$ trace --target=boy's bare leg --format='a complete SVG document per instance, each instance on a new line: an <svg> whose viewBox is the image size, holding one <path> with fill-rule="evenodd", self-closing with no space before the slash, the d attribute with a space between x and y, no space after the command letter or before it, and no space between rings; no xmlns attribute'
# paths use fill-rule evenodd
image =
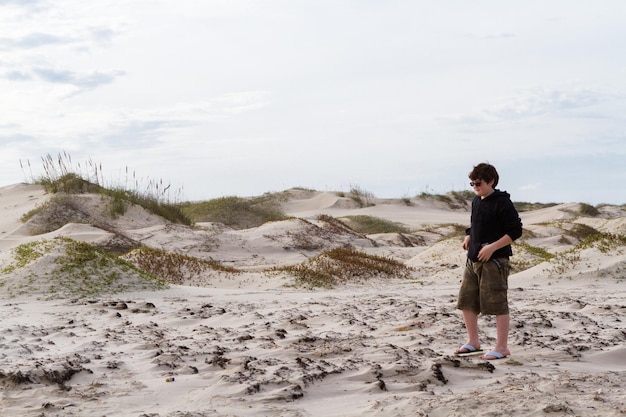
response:
<svg viewBox="0 0 626 417"><path fill-rule="evenodd" d="M495 350L500 353L507 356L511 354L508 348L508 338L510 322L510 314L505 315L500 315L496 316L496 322L497 334L496 345Z"/></svg>
<svg viewBox="0 0 626 417"><path fill-rule="evenodd" d="M496 315L496 331L497 329L496 345L494 351L499 353L505 356L509 356L511 354L508 348L508 338L510 323L510 314L504 315ZM494 359L498 359L497 357L489 355L483 355L482 358L487 360Z"/></svg>
<svg viewBox="0 0 626 417"><path fill-rule="evenodd" d="M476 349L480 349L480 344L478 330L478 316L475 312L468 310L462 310L462 313L468 337L468 344L476 348Z"/></svg>

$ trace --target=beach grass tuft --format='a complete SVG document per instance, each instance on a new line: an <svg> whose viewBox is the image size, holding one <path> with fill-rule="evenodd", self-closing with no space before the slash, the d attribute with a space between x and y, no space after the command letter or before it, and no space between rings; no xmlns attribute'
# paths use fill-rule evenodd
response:
<svg viewBox="0 0 626 417"><path fill-rule="evenodd" d="M112 185L105 185L102 163L98 164L91 159L84 163L74 162L70 154L64 151L54 157L49 154L41 158L44 174L38 178L31 178L31 182L42 185L47 192L54 194L66 194L71 195L89 193L99 194L110 198L109 211L112 216L123 215L129 205L136 204L155 214L175 223L190 225L192 221L181 211L180 197L182 188L174 193L170 184L160 180L155 180L148 178L140 178L126 167L124 180ZM22 168L31 166L30 161L25 162L19 161Z"/></svg>
<svg viewBox="0 0 626 417"><path fill-rule="evenodd" d="M370 200L375 197L374 194L364 189L357 185L351 185L350 190L349 197L361 207L361 208L373 206L375 204Z"/></svg>

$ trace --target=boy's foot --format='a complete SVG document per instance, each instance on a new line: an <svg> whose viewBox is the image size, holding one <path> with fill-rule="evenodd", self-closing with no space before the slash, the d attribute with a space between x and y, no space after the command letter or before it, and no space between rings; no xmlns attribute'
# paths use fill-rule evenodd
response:
<svg viewBox="0 0 626 417"><path fill-rule="evenodd" d="M504 354L496 351L490 351L480 357L481 359L486 360L496 360L503 359L509 356L508 354Z"/></svg>
<svg viewBox="0 0 626 417"><path fill-rule="evenodd" d="M468 344L464 344L454 352L455 357L456 356L466 356L479 354L483 352L483 350L472 345Z"/></svg>

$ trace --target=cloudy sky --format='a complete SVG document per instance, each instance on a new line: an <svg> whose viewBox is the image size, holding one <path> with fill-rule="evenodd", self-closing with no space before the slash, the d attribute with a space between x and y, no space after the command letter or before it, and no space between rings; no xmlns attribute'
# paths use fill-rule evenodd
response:
<svg viewBox="0 0 626 417"><path fill-rule="evenodd" d="M514 201L547 202L626 203L626 2L619 0L531 0L527 1L397 0L0 0L0 186L23 182L42 175L41 157L67 152L75 165L90 160L103 168L106 185L125 185L132 171L136 181L161 181L171 184L183 200L198 200L231 195L248 196L295 187L347 192L354 186L380 197L406 197L426 192L441 193L469 188L467 174L479 161L493 162L501 174L500 188L511 193Z"/></svg>

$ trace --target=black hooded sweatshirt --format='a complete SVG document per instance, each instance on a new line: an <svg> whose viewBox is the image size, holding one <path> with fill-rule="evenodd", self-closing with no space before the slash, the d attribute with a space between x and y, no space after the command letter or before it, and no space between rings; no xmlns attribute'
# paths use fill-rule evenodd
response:
<svg viewBox="0 0 626 417"><path fill-rule="evenodd" d="M486 244L492 243L498 240L506 234L514 241L522 236L522 223L508 193L496 189L493 193L483 199L479 196L475 196L472 202L471 227L466 230L466 234L470 235L470 242L467 257L474 262L478 261L477 257L481 247ZM494 252L491 258L495 258L508 257L512 256L512 249L510 244Z"/></svg>

